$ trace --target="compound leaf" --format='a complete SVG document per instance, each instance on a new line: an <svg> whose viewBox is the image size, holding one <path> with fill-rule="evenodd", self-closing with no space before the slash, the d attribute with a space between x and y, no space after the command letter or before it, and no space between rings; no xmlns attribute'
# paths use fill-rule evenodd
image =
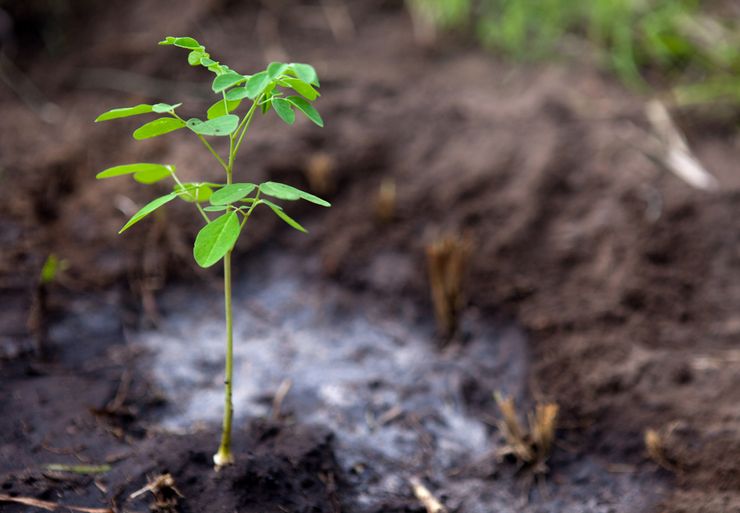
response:
<svg viewBox="0 0 740 513"><path fill-rule="evenodd" d="M134 178L143 183L152 183L160 179L170 175L170 169L174 170L174 166L167 166L159 164L147 163L135 163L112 167L100 172L96 176L97 179L102 179L126 175L130 174L134 174ZM143 181L151 177L153 181ZM161 176L161 178L153 179L155 176Z"/></svg>
<svg viewBox="0 0 740 513"><path fill-rule="evenodd" d="M164 103L158 103L152 106L152 111L156 113L165 113L173 111L178 107L182 105L182 103L172 105Z"/></svg>
<svg viewBox="0 0 740 513"><path fill-rule="evenodd" d="M201 135L210 136L227 136L235 131L239 124L239 117L232 114L217 117L204 122L196 118L192 118L187 121L187 126L194 132Z"/></svg>
<svg viewBox="0 0 740 513"><path fill-rule="evenodd" d="M143 125L133 132L133 137L137 140L141 140L159 136L182 128L186 125L184 122L178 119L169 117L162 117Z"/></svg>
<svg viewBox="0 0 740 513"><path fill-rule="evenodd" d="M196 202L201 203L209 200L213 193L213 190L209 183L185 183L181 185L177 183L174 188L174 192L178 194L181 199L187 202L192 203Z"/></svg>
<svg viewBox="0 0 740 513"><path fill-rule="evenodd" d="M303 112L311 121L320 127L324 126L323 120L317 110L305 99L301 97L297 96L291 96L286 99L297 108Z"/></svg>
<svg viewBox="0 0 740 513"><path fill-rule="evenodd" d="M232 249L238 238L240 231L240 224L236 212L232 211L224 214L211 222L202 228L196 237L193 252L196 262L202 267L206 268L212 266L220 260Z"/></svg>
<svg viewBox="0 0 740 513"><path fill-rule="evenodd" d="M281 207L267 200L261 200L261 202L265 204L282 220L290 226L295 229L304 233L307 233L307 230L301 225L287 214L284 211Z"/></svg>
<svg viewBox="0 0 740 513"><path fill-rule="evenodd" d="M317 73L315 69L311 65L302 63L294 63L290 65L290 66L295 73L298 78L312 85L319 86L319 82Z"/></svg>
<svg viewBox="0 0 740 513"><path fill-rule="evenodd" d="M119 234L123 232L165 204L171 201L177 197L177 193L174 192L169 194L159 197L149 203L143 207L135 214L131 217L127 223L123 226L119 232Z"/></svg>
<svg viewBox="0 0 740 513"><path fill-rule="evenodd" d="M276 97L272 99L272 106L275 111L280 118L286 123L290 125L294 124L295 118L295 112L293 111L292 104L283 98Z"/></svg>
<svg viewBox="0 0 740 513"><path fill-rule="evenodd" d="M267 71L262 71L250 77L246 86L247 97L253 100L259 96L267 87L271 83L271 79Z"/></svg>
<svg viewBox="0 0 740 513"><path fill-rule="evenodd" d="M213 80L212 88L215 93L219 93L230 87L237 85L245 81L248 77L232 71L230 71L219 75Z"/></svg>
<svg viewBox="0 0 740 513"><path fill-rule="evenodd" d="M266 70L268 75L271 80L277 78L281 74L290 67L287 64L279 62L273 62L268 65Z"/></svg>
<svg viewBox="0 0 740 513"><path fill-rule="evenodd" d="M217 102L210 107L207 112L207 116L208 120L223 116L236 109L237 109L241 102L241 100L234 100L232 101L226 100L226 102L222 99Z"/></svg>
<svg viewBox="0 0 740 513"><path fill-rule="evenodd" d="M303 96L308 100L313 101L319 97L320 95L310 84L298 78L287 77L281 80L284 84L285 87L290 87L298 93Z"/></svg>
<svg viewBox="0 0 740 513"><path fill-rule="evenodd" d="M249 95L248 91L246 87L236 87L231 89L226 92L226 99L229 101L235 101L243 99Z"/></svg>
<svg viewBox="0 0 740 513"><path fill-rule="evenodd" d="M266 195L280 199L292 201L302 199L321 206L329 207L330 203L318 197L291 186L285 184L274 182L265 182L259 186L260 192Z"/></svg>
<svg viewBox="0 0 740 513"><path fill-rule="evenodd" d="M210 199L211 205L227 205L233 203L242 199L249 195L257 186L252 183L233 183L225 186L213 193Z"/></svg>
<svg viewBox="0 0 740 513"><path fill-rule="evenodd" d="M115 119L128 117L142 114L151 113L153 110L153 106L148 104L139 104L139 105L131 107L118 108L110 110L99 115L95 120L95 122L105 121Z"/></svg>

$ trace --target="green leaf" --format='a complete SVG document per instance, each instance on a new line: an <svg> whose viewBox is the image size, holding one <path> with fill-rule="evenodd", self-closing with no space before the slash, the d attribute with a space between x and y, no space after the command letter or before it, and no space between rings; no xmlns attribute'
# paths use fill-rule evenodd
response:
<svg viewBox="0 0 740 513"><path fill-rule="evenodd" d="M202 209L205 211L212 212L223 211L228 209L230 207L227 205L213 205L211 206L207 206Z"/></svg>
<svg viewBox="0 0 740 513"><path fill-rule="evenodd" d="M324 126L323 120L318 112L308 101L301 97L297 96L291 96L286 99L300 110L314 123L320 127Z"/></svg>
<svg viewBox="0 0 740 513"><path fill-rule="evenodd" d="M312 85L319 86L318 76L314 67L308 64L300 63L294 63L290 65L298 78Z"/></svg>
<svg viewBox="0 0 740 513"><path fill-rule="evenodd" d="M193 50L195 51L191 51L188 55L188 64L192 66L197 66L201 64L201 59L203 58L204 54L202 51L198 50Z"/></svg>
<svg viewBox="0 0 740 513"><path fill-rule="evenodd" d="M261 111L263 115L267 113L270 109L272 105L272 98L266 98L261 104Z"/></svg>
<svg viewBox="0 0 740 513"><path fill-rule="evenodd" d="M225 205L233 203L242 199L249 195L257 186L251 183L233 183L225 186L213 194L210 199L211 205Z"/></svg>
<svg viewBox="0 0 740 513"><path fill-rule="evenodd" d="M268 65L266 70L268 75L271 80L276 78L286 70L287 70L289 66L287 64L279 62L273 62Z"/></svg>
<svg viewBox="0 0 740 513"><path fill-rule="evenodd" d="M213 136L226 136L234 132L237 128L239 124L239 117L235 115L229 114L212 119L204 122L196 118L188 120L187 125L192 131L200 135Z"/></svg>
<svg viewBox="0 0 740 513"><path fill-rule="evenodd" d="M240 100L248 96L248 91L246 87L237 87L231 89L226 92L226 99L229 101L233 101Z"/></svg>
<svg viewBox="0 0 740 513"><path fill-rule="evenodd" d="M158 42L159 45L173 45L175 40L178 38L172 36L168 36L163 40Z"/></svg>
<svg viewBox="0 0 740 513"><path fill-rule="evenodd" d="M136 172L133 176L134 180L140 183L145 184L152 184L160 181L173 175L172 174L166 165L159 168Z"/></svg>
<svg viewBox="0 0 740 513"><path fill-rule="evenodd" d="M189 49L193 50L203 48L198 41L191 37L175 37L170 44L182 48ZM170 41L169 36L165 41Z"/></svg>
<svg viewBox="0 0 740 513"><path fill-rule="evenodd" d="M284 87L289 87L291 88L309 100L313 101L321 95L308 83L298 78L286 77L280 81L285 83Z"/></svg>
<svg viewBox="0 0 740 513"><path fill-rule="evenodd" d="M151 113L153 109L153 106L148 104L142 104L132 107L118 108L110 110L98 116L95 120L95 122L105 121L115 119L128 117L142 114Z"/></svg>
<svg viewBox="0 0 740 513"><path fill-rule="evenodd" d="M249 78L235 72L232 71L219 75L214 79L212 86L213 91L217 93L221 92L228 88L239 84L243 82Z"/></svg>
<svg viewBox="0 0 740 513"><path fill-rule="evenodd" d="M157 198L146 205L130 218L130 220L123 226L119 232L119 234L123 232L165 204L171 201L177 197L177 193L171 193Z"/></svg>
<svg viewBox="0 0 740 513"><path fill-rule="evenodd" d="M153 183L171 175L170 169L174 170L174 166L167 166L158 164L146 163L137 163L133 164L121 165L109 168L95 175L97 179L102 179L131 174L134 174L134 179L142 183Z"/></svg>
<svg viewBox="0 0 740 513"><path fill-rule="evenodd" d="M156 113L165 113L173 111L178 107L182 105L182 103L172 105L164 103L158 103L152 106L152 111Z"/></svg>
<svg viewBox="0 0 740 513"><path fill-rule="evenodd" d="M214 193L210 183L185 183L181 185L177 183L174 188L174 192L178 194L181 199L189 203L199 202L197 203L208 201Z"/></svg>
<svg viewBox="0 0 740 513"><path fill-rule="evenodd" d="M226 100L226 105L223 99L217 102L210 107L207 112L207 116L208 120L223 116L236 109L237 109L241 102L241 100L236 100L232 101Z"/></svg>
<svg viewBox="0 0 740 513"><path fill-rule="evenodd" d="M184 127L185 123L179 119L168 117L163 117L147 123L134 131L133 136L137 140L142 140L162 135L179 129Z"/></svg>
<svg viewBox="0 0 740 513"><path fill-rule="evenodd" d="M217 218L202 228L198 234L195 241L193 253L196 261L200 266L206 268L212 266L224 257L233 247L239 237L240 229L240 224L236 212L231 211Z"/></svg>
<svg viewBox="0 0 740 513"><path fill-rule="evenodd" d="M248 81L246 86L247 92L247 97L253 100L259 96L267 87L270 83L271 79L267 71L262 71L250 77Z"/></svg>
<svg viewBox="0 0 740 513"><path fill-rule="evenodd" d="M272 101L272 106L275 111L280 118L286 123L290 125L294 124L295 118L295 112L293 111L292 104L286 100L282 98L275 97Z"/></svg>
<svg viewBox="0 0 740 513"><path fill-rule="evenodd" d="M274 182L265 182L259 186L260 192L266 195L280 199L293 201L301 199L326 207L332 206L328 202L316 196L285 184Z"/></svg>
<svg viewBox="0 0 740 513"><path fill-rule="evenodd" d="M261 200L261 202L265 204L282 220L289 225L295 229L304 233L308 233L306 229L296 221L286 214L281 207L267 200Z"/></svg>

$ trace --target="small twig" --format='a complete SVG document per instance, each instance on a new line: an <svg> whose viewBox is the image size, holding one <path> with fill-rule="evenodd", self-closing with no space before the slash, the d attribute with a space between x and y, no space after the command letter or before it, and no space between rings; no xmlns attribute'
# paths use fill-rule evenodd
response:
<svg viewBox="0 0 740 513"><path fill-rule="evenodd" d="M126 369L122 374L119 386L115 396L108 405L106 409L110 411L117 411L121 409L128 395L131 382L131 373L129 369Z"/></svg>
<svg viewBox="0 0 740 513"><path fill-rule="evenodd" d="M278 387L273 400L272 413L272 420L278 420L281 416L281 410L282 404L285 398L289 392L292 386L292 380L287 378L282 381Z"/></svg>
<svg viewBox="0 0 740 513"><path fill-rule="evenodd" d="M55 511L61 508L63 508L84 513L114 513L110 508L92 508L66 505L58 504L53 502L40 500L30 497L13 497L4 494L0 494L0 502L11 502L46 510L49 511Z"/></svg>
<svg viewBox="0 0 740 513"><path fill-rule="evenodd" d="M422 482L420 478L414 476L409 479L409 482L416 497L426 509L428 513L447 513L447 510Z"/></svg>
<svg viewBox="0 0 740 513"><path fill-rule="evenodd" d="M709 173L689 148L687 141L674 122L664 104L657 100L652 100L646 105L645 114L652 126L660 148L656 156L666 168L690 185L698 189L709 191L717 190L719 185L715 177Z"/></svg>
<svg viewBox="0 0 740 513"><path fill-rule="evenodd" d="M129 495L129 499L134 499L150 491L156 498L162 489L171 489L178 497L185 498L175 486L174 478L168 472L167 474L163 474L149 481L145 486Z"/></svg>

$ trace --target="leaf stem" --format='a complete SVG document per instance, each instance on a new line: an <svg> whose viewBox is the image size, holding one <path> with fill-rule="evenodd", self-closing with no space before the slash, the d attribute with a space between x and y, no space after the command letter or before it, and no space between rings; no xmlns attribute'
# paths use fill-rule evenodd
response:
<svg viewBox="0 0 740 513"><path fill-rule="evenodd" d="M197 136L205 146L212 154L218 161L225 170L228 170L227 165L217 152L213 148L204 137L200 134L196 134Z"/></svg>
<svg viewBox="0 0 740 513"><path fill-rule="evenodd" d="M193 132L210 152L218 161L223 168L227 170L227 165L217 152L213 148L207 140L200 134ZM175 111L168 112L175 118L183 122L184 123L188 123L180 117Z"/></svg>
<svg viewBox="0 0 740 513"><path fill-rule="evenodd" d="M262 97L260 96L255 100L239 126L235 133L238 134L236 146L232 152L235 157L238 152L245 135L250 125L255 111ZM241 134L238 133L241 129Z"/></svg>

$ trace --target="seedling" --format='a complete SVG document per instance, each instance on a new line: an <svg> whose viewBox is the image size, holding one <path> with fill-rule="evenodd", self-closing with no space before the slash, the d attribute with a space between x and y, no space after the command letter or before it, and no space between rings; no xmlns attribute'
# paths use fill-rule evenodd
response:
<svg viewBox="0 0 740 513"><path fill-rule="evenodd" d="M319 126L323 126L323 120L311 103L319 97L319 82L315 69L308 64L272 62L266 69L250 75L242 74L213 59L204 46L191 37L168 37L158 44L178 47L189 51L187 59L190 66L202 66L214 74L212 89L219 99L206 111L206 120L182 117L176 112L182 104L155 103L113 109L98 116L96 122L147 114L160 116L135 130L132 135L137 141L183 130L193 133L217 161L225 173L225 183L201 182L182 182L172 164L138 163L120 165L104 170L97 175L98 179L130 175L137 183L152 184L171 178L174 183L172 191L151 201L132 216L119 233L125 231L159 208L176 199L193 204L205 223L195 239L193 257L202 268L210 267L223 260L226 338L225 377L225 403L221 443L213 461L218 469L235 461L231 450L233 354L233 334L231 256L236 243L255 209L263 205L294 229L305 232L304 228L278 205L266 198L291 201L304 200L327 208L331 204L318 197L283 183L269 182L258 184L247 182L234 182L235 162L246 134L256 113L268 114L271 110L287 124L294 124L297 111ZM224 158L209 141L212 136L228 142L228 152Z"/></svg>

